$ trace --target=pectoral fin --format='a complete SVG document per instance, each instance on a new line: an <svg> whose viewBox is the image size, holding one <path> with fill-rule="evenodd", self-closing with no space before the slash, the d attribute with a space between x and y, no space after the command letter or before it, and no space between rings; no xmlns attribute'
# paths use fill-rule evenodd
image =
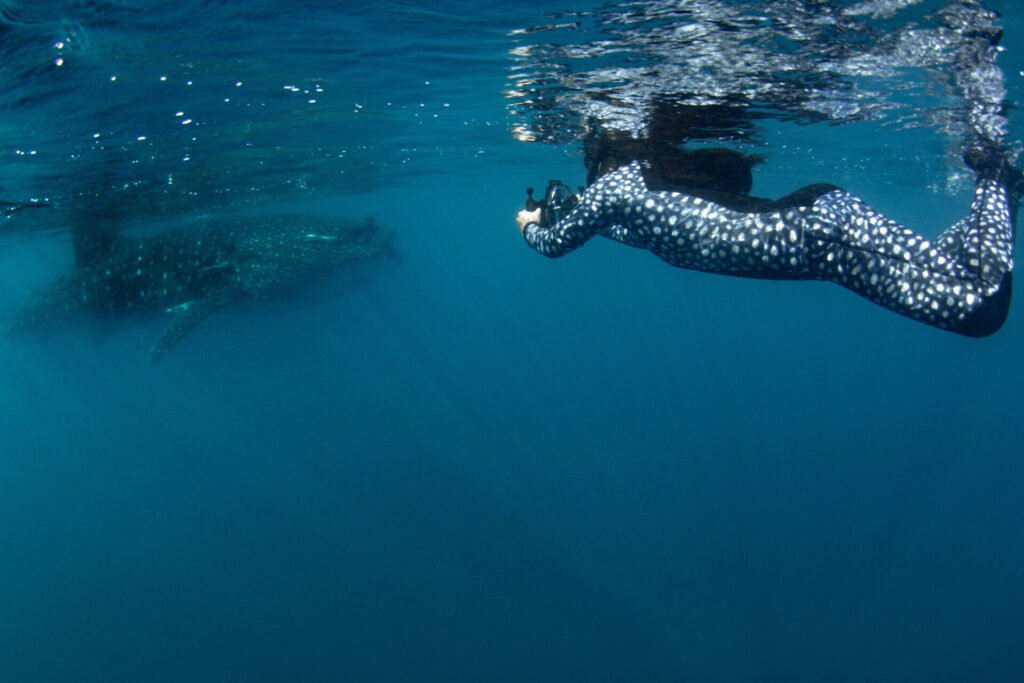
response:
<svg viewBox="0 0 1024 683"><path fill-rule="evenodd" d="M174 317L171 323L150 349L149 356L150 361L154 363L158 361L190 331L208 316L235 299L234 293L226 290L208 294L204 298L175 307L168 312L174 312Z"/></svg>

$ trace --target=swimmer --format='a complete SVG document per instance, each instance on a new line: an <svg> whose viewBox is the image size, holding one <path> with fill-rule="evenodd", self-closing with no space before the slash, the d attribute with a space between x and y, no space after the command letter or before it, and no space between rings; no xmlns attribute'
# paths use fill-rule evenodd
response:
<svg viewBox="0 0 1024 683"><path fill-rule="evenodd" d="M789 280L823 280L834 282L890 310L938 328L973 337L989 336L1000 328L1007 316L1011 294L1016 211L1023 185L1021 173L1007 163L995 145L981 141L970 146L963 159L976 175L974 201L969 215L946 230L933 243L874 210L853 194L831 185L811 185L774 202L748 196L750 167L758 160L727 150L675 151L675 155L643 158L607 137L589 148L586 158L589 175L597 178L580 197L565 198L557 205L530 201L517 217L518 228L529 246L552 259L573 251L597 235L649 250L672 266L734 276Z"/></svg>

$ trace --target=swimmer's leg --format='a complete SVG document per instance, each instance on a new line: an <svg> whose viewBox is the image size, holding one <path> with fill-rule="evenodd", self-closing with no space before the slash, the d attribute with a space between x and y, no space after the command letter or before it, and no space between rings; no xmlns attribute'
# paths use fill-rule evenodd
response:
<svg viewBox="0 0 1024 683"><path fill-rule="evenodd" d="M820 197L811 208L806 250L808 263L819 278L835 282L891 310L934 326L970 336L987 336L1000 328L1008 312L1012 279L1013 251L1012 201L1002 181L981 176L970 215L945 232L934 244L873 210L856 197L839 189Z"/></svg>
<svg viewBox="0 0 1024 683"><path fill-rule="evenodd" d="M1014 187L1003 178L985 177L988 173L979 173L972 210L968 216L944 232L935 243L935 247L966 270L965 281L972 283L979 299L978 303L963 317L955 331L970 336L987 336L1000 328L1008 313L1012 290L1012 277L1017 199L1014 192L1007 192L1007 186Z"/></svg>

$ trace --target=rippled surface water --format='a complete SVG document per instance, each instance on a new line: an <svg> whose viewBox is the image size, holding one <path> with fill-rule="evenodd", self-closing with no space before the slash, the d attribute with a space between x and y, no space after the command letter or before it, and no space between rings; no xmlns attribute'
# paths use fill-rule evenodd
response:
<svg viewBox="0 0 1024 683"><path fill-rule="evenodd" d="M967 213L972 179L959 161L965 138L980 125L1015 155L1022 147L1024 13L1010 0L987 4L1003 15L964 29L979 7L938 1L453 3L0 1L0 320L72 266L71 227L84 216L130 235L182 228L198 218L297 211L375 221L394 230L399 263L356 287L332 280L287 297L229 307L205 320L156 366L145 353L167 324L160 313L0 341L0 677L14 681L208 680L1017 681L1024 679L1021 421L1021 307L991 339L964 339L913 324L827 284L738 280L676 270L643 253L599 239L567 258L548 262L524 246L512 223L528 185L584 181L578 141L596 118L626 130L642 130L663 110L712 112L686 121L687 146L727 146L763 156L753 192L775 198L811 182L835 182L930 238ZM1001 80L958 81L966 44L1001 29Z"/></svg>
<svg viewBox="0 0 1024 683"><path fill-rule="evenodd" d="M504 26L494 24L495 5L476 16L400 3L384 3L365 8L314 2L285 7L279 3L125 3L10 3L4 28L4 95L7 135L5 184L24 185L32 197L56 200L83 193L124 192L126 200L151 202L147 210L175 212L321 194L363 192L402 177L408 164L420 162L414 174L438 168L437 157L474 155L505 136L500 112L477 106L472 94L495 98L506 56L494 48L504 39Z"/></svg>

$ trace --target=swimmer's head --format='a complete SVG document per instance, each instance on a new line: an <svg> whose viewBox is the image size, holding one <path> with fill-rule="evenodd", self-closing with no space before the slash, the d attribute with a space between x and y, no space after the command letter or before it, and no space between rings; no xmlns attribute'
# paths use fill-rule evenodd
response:
<svg viewBox="0 0 1024 683"><path fill-rule="evenodd" d="M744 154L725 148L704 148L688 151L682 149L670 140L659 138L636 138L625 132L614 130L604 130L589 134L584 141L584 162L587 168L587 185L591 184L604 175L638 160L644 168L644 176L650 189L685 191L689 189L703 189L732 194L746 195L752 188L752 166L763 161L762 157Z"/></svg>

